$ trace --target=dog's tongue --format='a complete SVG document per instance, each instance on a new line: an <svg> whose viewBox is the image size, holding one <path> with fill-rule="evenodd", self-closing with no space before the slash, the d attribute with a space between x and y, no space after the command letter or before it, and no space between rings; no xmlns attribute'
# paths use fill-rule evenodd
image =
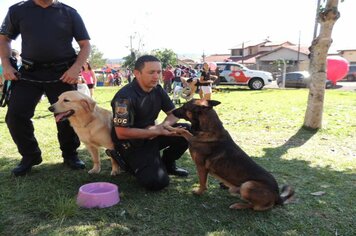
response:
<svg viewBox="0 0 356 236"><path fill-rule="evenodd" d="M65 112L56 114L55 118L56 122L58 122L63 121L70 112L71 111L69 111Z"/></svg>

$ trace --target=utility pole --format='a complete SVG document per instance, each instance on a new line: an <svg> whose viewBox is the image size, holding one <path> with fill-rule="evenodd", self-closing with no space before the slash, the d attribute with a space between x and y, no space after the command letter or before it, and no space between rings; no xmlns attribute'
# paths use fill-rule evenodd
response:
<svg viewBox="0 0 356 236"><path fill-rule="evenodd" d="M322 0L317 0L317 6L316 10L315 23L314 28L313 39L315 39L317 35L318 27L318 20L319 16L320 2Z"/></svg>
<svg viewBox="0 0 356 236"><path fill-rule="evenodd" d="M298 47L297 59L297 63L298 69L299 71L299 67L300 53L300 45L301 31L299 31Z"/></svg>
<svg viewBox="0 0 356 236"><path fill-rule="evenodd" d="M205 62L205 58L206 56L204 52L204 49L203 52L203 56L202 54L203 64Z"/></svg>
<svg viewBox="0 0 356 236"><path fill-rule="evenodd" d="M285 88L285 84L286 70L286 63L284 59L280 59L283 63L283 67L282 82L282 88Z"/></svg>
<svg viewBox="0 0 356 236"><path fill-rule="evenodd" d="M244 62L244 49L245 51L244 46L244 40L242 43L242 57L241 64L245 63Z"/></svg>
<svg viewBox="0 0 356 236"><path fill-rule="evenodd" d="M134 57L135 61L136 59L136 53L134 53L134 50L132 46L132 42L135 36L136 35L130 35L130 47L131 57ZM133 33L136 34L136 33L137 32Z"/></svg>
<svg viewBox="0 0 356 236"><path fill-rule="evenodd" d="M132 41L133 37L134 36L130 35L130 50L132 54L132 49L133 51L132 46Z"/></svg>

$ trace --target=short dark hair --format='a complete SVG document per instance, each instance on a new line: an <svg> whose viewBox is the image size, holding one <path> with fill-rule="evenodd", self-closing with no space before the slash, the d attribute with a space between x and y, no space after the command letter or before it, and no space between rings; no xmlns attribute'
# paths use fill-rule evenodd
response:
<svg viewBox="0 0 356 236"><path fill-rule="evenodd" d="M140 57L136 60L135 64L134 69L140 71L144 68L144 63L147 62L160 62L160 61L157 57L150 55L145 55Z"/></svg>

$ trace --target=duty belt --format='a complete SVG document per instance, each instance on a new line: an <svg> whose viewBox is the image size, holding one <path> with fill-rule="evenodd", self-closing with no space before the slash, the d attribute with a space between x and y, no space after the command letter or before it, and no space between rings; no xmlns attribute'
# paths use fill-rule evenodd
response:
<svg viewBox="0 0 356 236"><path fill-rule="evenodd" d="M76 58L73 58L66 61L60 62L52 62L46 63L48 62L41 63L39 62L35 62L29 59L26 59L22 58L22 66L23 66L25 70L38 69L49 69L59 67L68 67L68 68L75 62Z"/></svg>

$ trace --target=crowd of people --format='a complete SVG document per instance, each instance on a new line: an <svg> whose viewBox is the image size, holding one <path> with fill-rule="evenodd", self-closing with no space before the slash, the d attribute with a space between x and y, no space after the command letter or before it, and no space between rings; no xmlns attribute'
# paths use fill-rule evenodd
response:
<svg viewBox="0 0 356 236"><path fill-rule="evenodd" d="M121 70L123 69L118 70L108 69L104 70L103 75L105 82L108 86L118 86L122 85L125 81L125 79L127 83L130 83L132 80L132 74L131 69L127 68L126 70Z"/></svg>
<svg viewBox="0 0 356 236"><path fill-rule="evenodd" d="M163 72L162 78L164 90L168 93L173 95L173 100L182 93L184 88L189 88L185 91L188 91L189 95L185 94L184 98L188 99L186 100L192 99L196 92L199 92L199 97L209 100L211 99L212 89L213 84L218 78L218 70L211 70L209 63L204 62L201 68L194 69L191 65L187 66L182 65L178 65L174 68L170 65L167 66Z"/></svg>
<svg viewBox="0 0 356 236"><path fill-rule="evenodd" d="M82 18L76 10L55 0L29 0L11 6L0 28L0 56L3 68L3 79L11 82L7 111L5 119L9 132L21 156L20 162L12 171L13 176L22 176L28 174L34 166L42 163L42 152L39 146L40 140L36 139L32 121L37 105L44 93L50 104L55 103L63 92L78 89L89 96L93 96L97 79L88 59L91 50L90 37ZM164 125L180 126L190 130L190 124L177 124L178 119L171 112L176 108L169 95L173 91L179 87L190 87L193 97L196 90L200 88L202 98L210 99L212 79L208 64L204 64L202 70L198 72L191 67L178 66L174 68L169 65L163 73L164 90L160 84L162 72L162 66L160 60L150 55L144 55L135 61L132 80L130 70L128 74L128 83L119 90L112 100L113 122L112 138L115 144L115 148L125 162L130 172L137 178L139 184L150 190L160 190L169 184L169 174L183 177L188 175L188 171L176 166L176 160L180 158L188 147L187 141L173 131L165 130ZM80 145L78 137L67 120L57 123L57 136L64 164L73 169L85 169L85 163L79 159L77 150ZM13 66L11 62L11 42L20 35L22 36L21 67ZM161 111L165 112L167 116L162 123L156 125L156 120ZM72 46L73 38L77 43L79 47L78 53ZM69 33L62 28L72 29Z"/></svg>

